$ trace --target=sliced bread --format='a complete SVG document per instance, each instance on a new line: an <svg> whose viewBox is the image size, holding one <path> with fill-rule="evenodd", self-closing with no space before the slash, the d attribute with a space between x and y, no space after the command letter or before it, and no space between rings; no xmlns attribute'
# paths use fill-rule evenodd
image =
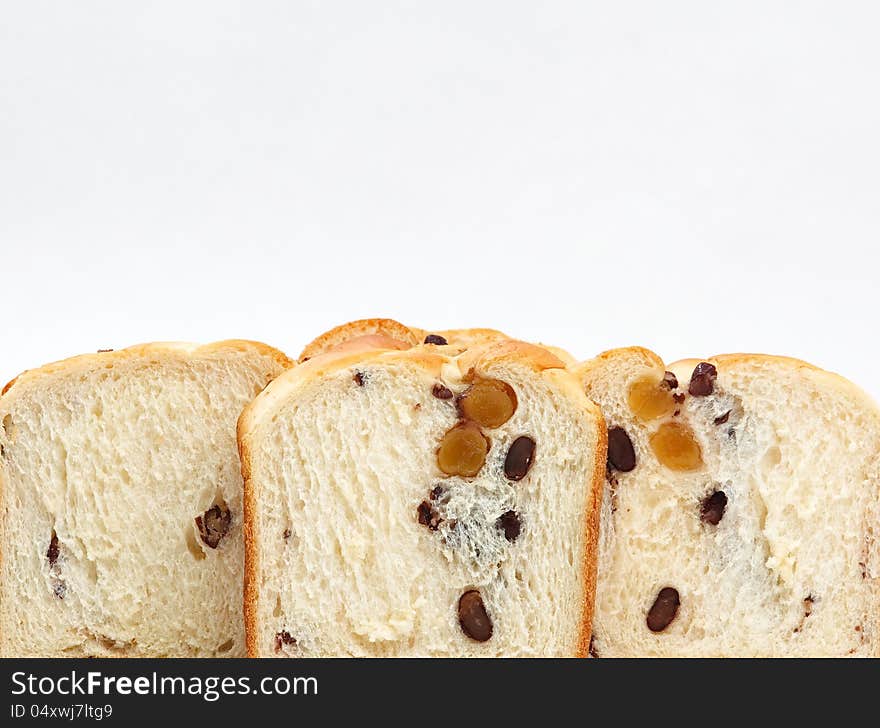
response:
<svg viewBox="0 0 880 728"><path fill-rule="evenodd" d="M0 657L77 657L242 656L245 651L242 611L243 544L242 484L235 440L236 421L241 411L268 382L292 364L282 353L255 342L228 341L206 346L154 344L81 356L24 373L5 388L0 408Z"/></svg>
<svg viewBox="0 0 880 728"><path fill-rule="evenodd" d="M816 656L879 655L880 646L880 413L869 397L842 378L793 359L755 355L729 355L668 365L648 350L635 348L610 351L580 367L586 393L603 409L609 428L608 469L603 501L593 653L599 656Z"/></svg>
<svg viewBox="0 0 880 728"><path fill-rule="evenodd" d="M246 527L245 614L249 655L271 657L360 656L573 656L587 652L593 600L599 495L605 468L605 428L600 414L559 359L544 349L484 331L437 332L425 345L425 331L357 323L306 348L306 362L280 376L245 410L238 424L245 487Z"/></svg>

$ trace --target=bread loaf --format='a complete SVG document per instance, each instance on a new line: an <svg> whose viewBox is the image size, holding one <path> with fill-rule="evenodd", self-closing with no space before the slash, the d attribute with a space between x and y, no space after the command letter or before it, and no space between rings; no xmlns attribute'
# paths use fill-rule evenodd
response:
<svg viewBox="0 0 880 728"><path fill-rule="evenodd" d="M665 365L653 352L634 348L611 351L584 365L579 372L588 395L602 407L609 427L608 471L604 490L593 653L599 656L876 656L880 650L880 416L871 398L842 378L793 359L741 354Z"/></svg>
<svg viewBox="0 0 880 728"><path fill-rule="evenodd" d="M545 350L488 331L427 332L356 322L321 338L304 352L307 362L280 376L245 410L238 425L247 511L245 612L249 656L573 656L587 651L593 599L599 489L604 473L605 431L601 416L557 357Z"/></svg>
<svg viewBox="0 0 880 728"><path fill-rule="evenodd" d="M0 651L3 657L172 656L242 656L245 652L242 613L243 543L242 484L235 440L236 421L245 404L291 363L281 352L253 342L229 341L202 347L180 344L153 344L81 356L24 373L6 388L0 402Z"/></svg>

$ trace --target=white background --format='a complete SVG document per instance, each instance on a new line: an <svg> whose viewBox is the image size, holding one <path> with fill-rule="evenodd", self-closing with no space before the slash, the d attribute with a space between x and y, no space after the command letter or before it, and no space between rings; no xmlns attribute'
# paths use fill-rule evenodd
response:
<svg viewBox="0 0 880 728"><path fill-rule="evenodd" d="M14 2L0 3L0 291L4 304L0 378L66 355L152 340L262 339L295 355L311 337L344 320L383 314L426 328L490 326L523 338L562 345L582 359L611 347L638 343L670 359L740 350L791 354L843 373L878 395L878 290L880 202L880 4L873 2L263 2Z"/></svg>

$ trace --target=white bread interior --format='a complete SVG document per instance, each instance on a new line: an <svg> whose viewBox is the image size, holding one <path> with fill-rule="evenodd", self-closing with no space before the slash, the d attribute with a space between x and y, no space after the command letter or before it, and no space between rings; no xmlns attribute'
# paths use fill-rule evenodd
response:
<svg viewBox="0 0 880 728"><path fill-rule="evenodd" d="M245 649L242 615L243 531L242 484L235 440L235 425L242 408L290 362L278 351L254 342L230 341L203 347L181 344L155 344L79 357L21 374L0 401L0 444L2 448L0 542L0 654L7 657L162 656L243 656ZM228 531L212 549L201 539L195 519L218 503L227 508L231 517Z"/></svg>
<svg viewBox="0 0 880 728"><path fill-rule="evenodd" d="M706 359L718 369L713 395L702 397L687 395L677 419L689 423L701 447L705 466L694 472L673 472L658 462L647 440L657 424L636 421L626 401L630 383L646 375L661 377L665 367L657 356L639 348L608 352L581 368L587 394L602 407L609 428L624 427L636 451L636 467L630 472L611 471L604 490L593 651L599 656L811 656L877 655L880 648L880 414L870 398L844 379L793 359L752 355L733 355ZM673 587L681 594L679 612L666 629L652 633L645 618L661 588ZM729 499L717 526L700 520L701 501L717 489ZM679 392L685 394L697 359L666 367L677 375Z"/></svg>
<svg viewBox="0 0 880 728"><path fill-rule="evenodd" d="M586 651L592 604L599 489L604 466L604 427L601 416L557 358L540 349L514 341L461 353L461 346L419 346L403 351L371 349L318 356L275 380L242 415L239 426L248 515L245 612L250 656L572 656ZM445 476L437 467L436 451L442 437L458 420L455 403L431 395L438 382L460 394L472 369L478 376L501 379L513 386L519 402L514 417L496 429L484 430L492 445L485 464L476 477ZM491 639L479 643L462 633L455 609L460 596L469 589L479 589L494 627ZM511 440L526 433L537 443L535 461L525 478L512 484L501 471ZM444 523L434 532L418 521L417 509L438 484L445 491L440 508ZM509 509L521 515L523 532L510 544L495 523ZM457 334L456 339L490 341L493 336Z"/></svg>

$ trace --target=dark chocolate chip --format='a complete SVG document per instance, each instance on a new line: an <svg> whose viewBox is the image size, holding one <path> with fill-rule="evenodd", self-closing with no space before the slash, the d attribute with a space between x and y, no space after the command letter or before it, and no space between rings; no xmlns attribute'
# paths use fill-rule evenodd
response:
<svg viewBox="0 0 880 728"><path fill-rule="evenodd" d="M660 632L666 629L676 616L680 605L679 593L676 589L669 587L664 587L660 591L648 613L646 621L649 629L653 632Z"/></svg>
<svg viewBox="0 0 880 728"><path fill-rule="evenodd" d="M497 519L497 524L504 532L506 540L510 542L514 542L520 534L521 530L521 522L517 513L511 510L504 513Z"/></svg>
<svg viewBox="0 0 880 728"><path fill-rule="evenodd" d="M716 490L701 501L701 521L713 525L717 525L724 515L728 499L725 493L720 490Z"/></svg>
<svg viewBox="0 0 880 728"><path fill-rule="evenodd" d="M283 532L283 538L285 541L289 539L291 535L291 530L290 528L286 528Z"/></svg>
<svg viewBox="0 0 880 728"><path fill-rule="evenodd" d="M595 659L598 659L600 656L596 647L595 646L595 636L591 635L589 646L589 656Z"/></svg>
<svg viewBox="0 0 880 728"><path fill-rule="evenodd" d="M56 533L53 528L48 549L46 553L46 557L50 565L54 565L58 559L59 553L59 542Z"/></svg>
<svg viewBox="0 0 880 728"><path fill-rule="evenodd" d="M683 393L676 393L672 395L674 402L678 404L682 404L685 400L687 396Z"/></svg>
<svg viewBox="0 0 880 728"><path fill-rule="evenodd" d="M717 370L715 366L710 363L702 362L695 367L689 385L688 391L693 396L707 396L713 394L715 381L717 377Z"/></svg>
<svg viewBox="0 0 880 728"><path fill-rule="evenodd" d="M363 387L365 382L365 376L363 372L359 371L355 371L353 375L353 380L358 386Z"/></svg>
<svg viewBox="0 0 880 728"><path fill-rule="evenodd" d="M227 533L230 527L232 518L231 513L226 506L218 504L207 510L203 515L196 518L196 522L201 538L206 545L213 549L217 548L220 541Z"/></svg>
<svg viewBox="0 0 880 728"><path fill-rule="evenodd" d="M667 389L671 391L678 388L678 381L676 376L673 372L666 371L661 384Z"/></svg>
<svg viewBox="0 0 880 728"><path fill-rule="evenodd" d="M432 395L436 398L443 400L448 400L453 398L453 392L449 388L439 383L438 383L433 386L432 391Z"/></svg>
<svg viewBox="0 0 880 728"><path fill-rule="evenodd" d="M722 415L714 419L714 424L717 426L724 424L728 422L731 411L729 410Z"/></svg>
<svg viewBox="0 0 880 728"><path fill-rule="evenodd" d="M465 635L478 642L485 642L491 638L493 631L492 622L486 610L480 593L476 590L469 590L460 597L458 604L458 617L460 626Z"/></svg>
<svg viewBox="0 0 880 728"><path fill-rule="evenodd" d="M427 526L430 530L435 531L438 527L442 520L437 512L429 501L422 501L417 509L418 517L418 522L422 525Z"/></svg>
<svg viewBox="0 0 880 728"><path fill-rule="evenodd" d="M438 485L431 490L430 495L431 500L436 500L444 493L444 489L442 486Z"/></svg>
<svg viewBox="0 0 880 728"><path fill-rule="evenodd" d="M608 432L608 450L607 459L609 467L622 472L628 472L634 469L636 465L636 458L634 448L630 438L625 430L620 427L613 427Z"/></svg>
<svg viewBox="0 0 880 728"><path fill-rule="evenodd" d="M448 344L447 340L443 337L438 335L431 334L426 336L424 340L424 344L431 344L444 346Z"/></svg>
<svg viewBox="0 0 880 728"><path fill-rule="evenodd" d="M286 630L283 630L275 634L275 647L276 651L281 651L282 646L295 646L297 642L295 638Z"/></svg>
<svg viewBox="0 0 880 728"><path fill-rule="evenodd" d="M514 481L519 481L527 474L533 462L535 451L535 442L529 436L520 436L513 442L508 450L504 465L504 471L507 478Z"/></svg>

